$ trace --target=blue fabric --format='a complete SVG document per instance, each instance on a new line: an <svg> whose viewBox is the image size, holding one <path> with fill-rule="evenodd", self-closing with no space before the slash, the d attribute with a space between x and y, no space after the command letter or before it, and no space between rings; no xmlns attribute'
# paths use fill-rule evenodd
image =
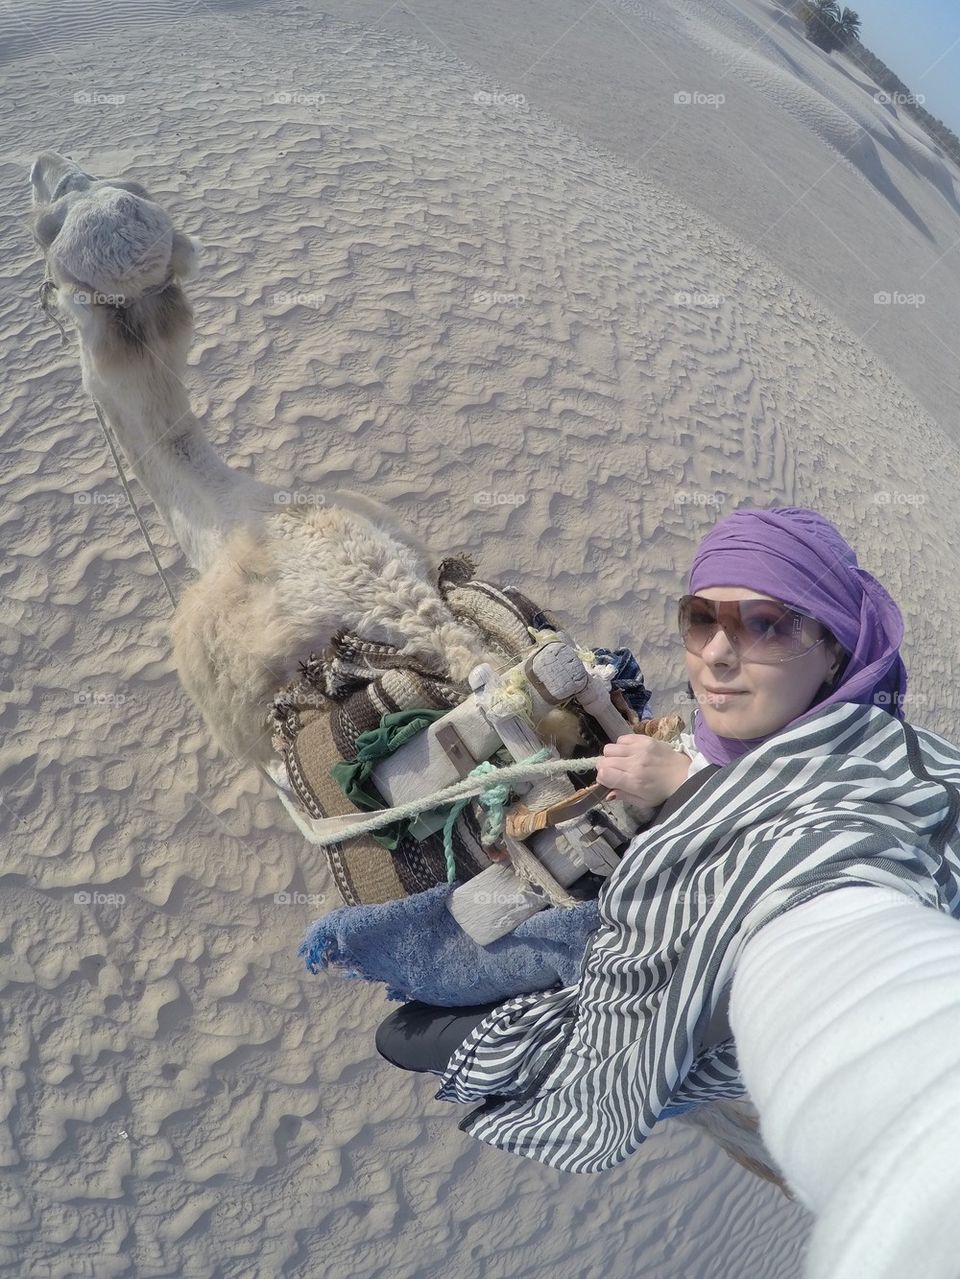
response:
<svg viewBox="0 0 960 1279"><path fill-rule="evenodd" d="M596 898L571 907L548 907L522 922L514 931L488 946L481 946L464 933L445 905L458 883L438 885L421 893L381 904L337 907L311 925L298 951L311 973L338 967L346 977L385 983L387 1000L416 1001L447 1007L477 1005L512 996L576 984L580 979L580 968L590 934L598 927L599 917Z"/></svg>
<svg viewBox="0 0 960 1279"><path fill-rule="evenodd" d="M649 704L652 695L645 685L640 668L632 651L626 648L611 650L602 647L591 650L601 664L612 664L617 669L611 683L611 688L622 692L626 701L642 720L652 719L652 710Z"/></svg>

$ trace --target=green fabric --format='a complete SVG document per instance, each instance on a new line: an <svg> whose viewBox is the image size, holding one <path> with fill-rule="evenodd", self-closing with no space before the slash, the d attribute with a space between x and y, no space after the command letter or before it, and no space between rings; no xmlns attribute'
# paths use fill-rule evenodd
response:
<svg viewBox="0 0 960 1279"><path fill-rule="evenodd" d="M391 807L376 790L371 780L374 767L377 762L391 754L448 712L444 710L410 708L382 715L380 728L365 731L358 736L355 743L356 755L352 761L342 761L332 766L330 774L356 808L367 812ZM391 851L395 851L400 840L419 816L400 820L371 833L372 838Z"/></svg>

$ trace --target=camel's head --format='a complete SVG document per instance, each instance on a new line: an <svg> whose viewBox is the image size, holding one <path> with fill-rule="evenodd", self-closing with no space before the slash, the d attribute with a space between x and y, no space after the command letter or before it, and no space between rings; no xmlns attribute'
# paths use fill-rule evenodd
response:
<svg viewBox="0 0 960 1279"><path fill-rule="evenodd" d="M190 338L192 313L180 283L191 275L197 258L197 244L175 228L166 212L135 182L90 177L72 161L54 152L43 152L31 167L33 234L45 257L49 284L45 285L44 306L55 306L59 319L76 327L86 352L96 361L154 354L158 359L181 361Z"/></svg>

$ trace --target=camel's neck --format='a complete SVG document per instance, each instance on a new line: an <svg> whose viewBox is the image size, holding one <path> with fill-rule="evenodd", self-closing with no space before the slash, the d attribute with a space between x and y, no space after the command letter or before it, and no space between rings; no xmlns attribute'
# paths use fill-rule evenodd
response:
<svg viewBox="0 0 960 1279"><path fill-rule="evenodd" d="M210 444L190 408L189 396L178 377L150 355L107 375L84 350L84 385L100 404L138 481L143 485L192 566L202 572L218 553L228 532L258 511L269 508L273 490L225 464Z"/></svg>

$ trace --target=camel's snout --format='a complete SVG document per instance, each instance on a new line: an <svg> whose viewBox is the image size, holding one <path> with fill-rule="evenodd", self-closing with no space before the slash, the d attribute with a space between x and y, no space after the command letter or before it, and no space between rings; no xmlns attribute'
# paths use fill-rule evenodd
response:
<svg viewBox="0 0 960 1279"><path fill-rule="evenodd" d="M96 179L83 170L71 159L53 151L45 151L37 157L30 170L30 178L34 206L49 204L69 191L78 191L88 189Z"/></svg>
<svg viewBox="0 0 960 1279"><path fill-rule="evenodd" d="M98 292L131 300L139 298L146 290L162 286L167 278L187 279L195 273L200 247L197 241L174 227L168 214L140 183L120 178L94 178L68 157L52 150L39 154L29 170L34 212L33 233L55 275L69 281L82 282Z"/></svg>

